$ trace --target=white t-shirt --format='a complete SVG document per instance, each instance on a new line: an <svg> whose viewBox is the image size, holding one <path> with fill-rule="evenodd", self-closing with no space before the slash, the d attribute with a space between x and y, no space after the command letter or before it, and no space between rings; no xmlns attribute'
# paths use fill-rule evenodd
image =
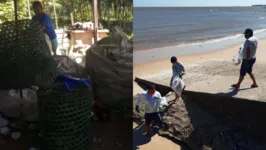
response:
<svg viewBox="0 0 266 150"><path fill-rule="evenodd" d="M243 59L247 59L247 55L246 57L247 52L247 48L250 47L250 56L248 60L256 58L256 52L258 44L258 40L257 38L253 36L253 37L250 38L245 41L244 46L242 52Z"/></svg>
<svg viewBox="0 0 266 150"><path fill-rule="evenodd" d="M179 62L176 63L172 65L173 77L177 76L181 76L179 75L184 71L184 67L183 63Z"/></svg>
<svg viewBox="0 0 266 150"><path fill-rule="evenodd" d="M135 105L139 106L140 102L143 101L145 102L145 113L151 113L158 112L160 111L159 107L161 107L161 102L162 98L160 93L157 91L155 91L155 92L152 96L148 94L148 91L145 91L138 97L137 104Z"/></svg>

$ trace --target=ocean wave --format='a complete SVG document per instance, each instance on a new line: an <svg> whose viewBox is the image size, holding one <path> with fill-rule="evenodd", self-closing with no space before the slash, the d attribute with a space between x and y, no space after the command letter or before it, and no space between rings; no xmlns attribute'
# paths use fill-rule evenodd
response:
<svg viewBox="0 0 266 150"><path fill-rule="evenodd" d="M193 41L187 42L173 42L166 44L162 44L165 45L169 45L167 46L160 46L160 48L165 47L164 48L168 47L172 47L176 46L177 47L186 46L199 45L215 43L229 40L233 40L241 37L244 35L241 33L237 33L239 34L236 34L228 36L212 38L207 38ZM254 34L258 34L266 31L266 28L262 29L260 29L254 30ZM159 47L154 46L156 47L148 48L149 49L155 49L159 48ZM139 46L136 50L142 50ZM147 50L147 48L142 49L145 50Z"/></svg>
<svg viewBox="0 0 266 150"><path fill-rule="evenodd" d="M176 46L192 45L199 45L204 44L213 43L229 40L236 39L241 37L242 36L244 35L240 33L241 34L236 34L228 36L222 37L213 38L209 39L203 39L196 41L195 41L188 43L179 44ZM265 29L259 29L254 31L254 34L258 34L266 31L266 27Z"/></svg>

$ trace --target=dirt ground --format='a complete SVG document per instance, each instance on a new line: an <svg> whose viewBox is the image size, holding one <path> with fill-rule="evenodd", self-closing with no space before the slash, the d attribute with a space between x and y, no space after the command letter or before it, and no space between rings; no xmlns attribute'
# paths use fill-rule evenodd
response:
<svg viewBox="0 0 266 150"><path fill-rule="evenodd" d="M94 139L100 139L100 141L95 142L92 146L92 150L108 150L112 149L121 150L132 149L132 119L118 118L115 120L113 119L109 121L93 121L92 124L92 133L94 137ZM0 136L0 150L28 150L32 147L39 148L40 143L40 139L38 136L38 131L34 130L31 130L25 127L21 132L21 138L18 140L12 140L9 138L5 138L7 137Z"/></svg>

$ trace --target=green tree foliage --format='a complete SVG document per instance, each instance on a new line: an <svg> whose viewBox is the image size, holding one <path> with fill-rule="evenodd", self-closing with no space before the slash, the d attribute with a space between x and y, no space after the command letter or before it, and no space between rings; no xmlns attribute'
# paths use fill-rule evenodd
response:
<svg viewBox="0 0 266 150"><path fill-rule="evenodd" d="M109 28L115 25L121 26L128 33L132 33L133 11L133 0L98 0L99 6L98 4L99 14L99 21L103 24L105 28ZM55 0L55 5L57 14L58 22L58 27L65 27L71 25L70 13L73 13L75 22L82 22L89 21L93 20L93 0ZM14 0L0 0L0 23L8 21L14 20ZM18 19L24 19L29 17L28 13L27 0L17 0L18 6ZM42 0L45 4L45 12L49 14L52 18L55 23L55 17L53 7L53 0ZM29 0L30 4L35 0ZM33 15L32 6L31 8L32 15Z"/></svg>

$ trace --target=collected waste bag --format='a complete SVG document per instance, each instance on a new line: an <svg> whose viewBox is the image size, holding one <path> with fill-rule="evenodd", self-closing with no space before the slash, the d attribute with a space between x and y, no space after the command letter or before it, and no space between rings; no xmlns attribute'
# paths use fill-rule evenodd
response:
<svg viewBox="0 0 266 150"><path fill-rule="evenodd" d="M232 60L235 65L237 65L241 64L243 58L242 54L243 56L242 50L243 52L243 45L242 45L239 50L237 54L235 54L237 55L233 57L233 60Z"/></svg>
<svg viewBox="0 0 266 150"><path fill-rule="evenodd" d="M86 63L85 67L87 72L89 73L92 80L93 81L94 95L96 99L102 101L105 105L109 106L120 107L130 107L132 104L132 95L133 85L132 81L133 77L133 65L132 61L133 53L133 42L129 40L124 32L119 27L115 27L109 36L102 39L92 46L87 52L86 59Z"/></svg>
<svg viewBox="0 0 266 150"><path fill-rule="evenodd" d="M178 76L174 77L174 78L172 82L171 87L174 91L176 93L180 96L181 96L183 89L185 85L184 81L179 77Z"/></svg>
<svg viewBox="0 0 266 150"><path fill-rule="evenodd" d="M50 39L49 36L45 33L44 32L45 39L49 48L50 51L52 55L53 53L52 44Z"/></svg>
<svg viewBox="0 0 266 150"><path fill-rule="evenodd" d="M0 103L0 112L6 117L11 118L15 118L20 117L20 113L22 110L22 119L28 121L33 122L38 121L39 116L38 115L38 106L37 93L38 87L33 86L33 87L21 90L23 91L23 107L21 111L20 106L20 92L21 91L12 89L10 90L4 90L0 91L0 98L1 96Z"/></svg>

